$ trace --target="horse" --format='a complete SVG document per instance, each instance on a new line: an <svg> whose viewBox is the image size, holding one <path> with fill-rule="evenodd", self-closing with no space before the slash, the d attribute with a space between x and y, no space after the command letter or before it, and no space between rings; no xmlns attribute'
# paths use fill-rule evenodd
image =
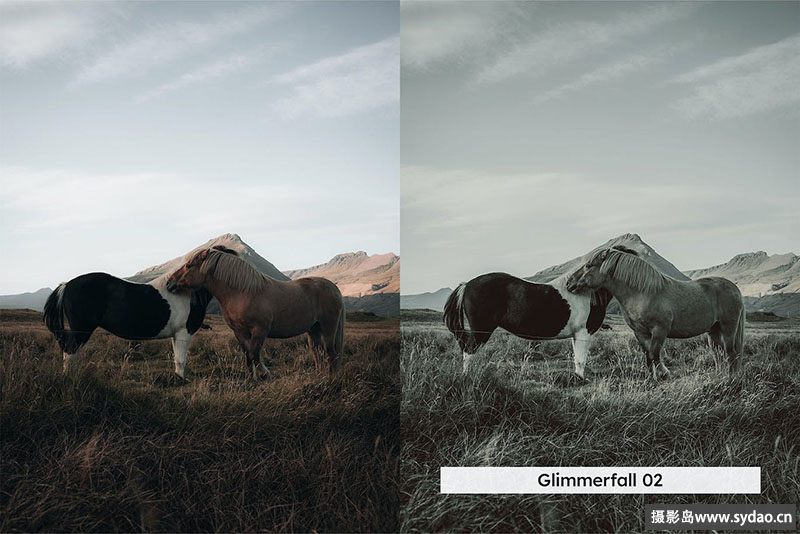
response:
<svg viewBox="0 0 800 534"><path fill-rule="evenodd" d="M307 333L308 341L317 369L325 368L329 377L335 372L343 347L345 309L342 295L337 286L329 280L319 277L309 277L288 281L279 281L261 273L238 256L228 255L212 249L203 249L189 257L185 263L168 277L166 288L174 294L189 289L205 288L218 300L226 322L233 331L245 355L245 363L254 380L258 380L257 368L265 378L269 373L260 356L262 346L267 338L288 338Z"/></svg>
<svg viewBox="0 0 800 534"><path fill-rule="evenodd" d="M666 338L688 338L707 333L709 345L715 357L722 352L727 353L730 371L736 371L738 356L742 355L745 320L745 311L740 290L733 282L721 277L710 277L689 281L679 281L663 274L641 258L621 253L612 249L602 249L592 254L584 264L569 276L566 287L572 292L606 289L619 301L625 321L632 330L645 355L648 372L656 379L669 376L669 371L660 359L660 351Z"/></svg>
<svg viewBox="0 0 800 534"><path fill-rule="evenodd" d="M495 329L499 327L521 338L533 340L543 340L572 338L575 373L581 380L585 380L585 367L593 335L602 327L608 305L613 296L605 289L577 294L568 291L566 285L567 273L547 283L535 283L504 273L496 272L481 275L465 283L461 283L445 302L443 320L449 331L455 336L462 353L462 371L467 372L472 358L481 346L487 343ZM619 246L621 252L636 255L634 250ZM469 324L469 329L465 328L465 318Z"/></svg>
<svg viewBox="0 0 800 534"><path fill-rule="evenodd" d="M184 378L187 353L193 334L203 326L207 306L212 297L209 291L203 289L183 294L173 294L166 289L168 273L146 283L135 283L101 272L94 272L79 276L58 286L51 294L45 303L43 320L50 331L55 337L63 354L63 371L67 371L70 361L81 347L87 342L96 328L100 327L123 339L136 340L172 338L174 370L178 377ZM220 247L221 253L236 254L232 250ZM69 329L65 328L64 322L65 316L69 324Z"/></svg>

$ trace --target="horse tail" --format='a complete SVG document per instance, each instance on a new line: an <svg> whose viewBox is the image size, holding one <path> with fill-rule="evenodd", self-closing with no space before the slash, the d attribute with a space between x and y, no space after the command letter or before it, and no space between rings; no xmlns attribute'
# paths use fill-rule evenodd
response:
<svg viewBox="0 0 800 534"><path fill-rule="evenodd" d="M746 315L745 308L744 304L742 303L739 320L734 340L734 348L737 356L743 356L743 352L744 334Z"/></svg>
<svg viewBox="0 0 800 534"><path fill-rule="evenodd" d="M465 329L464 294L466 283L461 283L451 294L448 298L445 304L444 309L443 319L446 326L455 337L460 347L463 352L468 352L473 344L473 339L472 332Z"/></svg>
<svg viewBox="0 0 800 534"><path fill-rule="evenodd" d="M63 297L66 283L61 283L49 296L44 306L44 322L49 331L53 334L62 350L65 350L69 334L64 327L64 312Z"/></svg>
<svg viewBox="0 0 800 534"><path fill-rule="evenodd" d="M337 329L334 341L334 352L338 358L343 354L343 340L344 334L345 312L345 307L343 302L342 302Z"/></svg>

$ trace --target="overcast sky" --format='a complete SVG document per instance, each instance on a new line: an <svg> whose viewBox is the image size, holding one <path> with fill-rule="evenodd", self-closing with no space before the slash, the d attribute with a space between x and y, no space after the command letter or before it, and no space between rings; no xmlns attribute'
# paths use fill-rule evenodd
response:
<svg viewBox="0 0 800 534"><path fill-rule="evenodd" d="M371 253L399 252L399 6L395 3L261 3L257 2L83 3L0 3L0 215L3 267L0 294L37 290L90 271L106 271L122 277L173 258L222 233L235 232L281 270L323 263L338 253L361 250Z"/></svg>
<svg viewBox="0 0 800 534"><path fill-rule="evenodd" d="M485 272L500 270L526 276L584 253L611 238L627 232L635 232L681 270L723 263L738 253L761 250L771 253L800 252L800 32L800 2L616 3L545 2L541 3L403 3L401 7L402 70L401 193L402 294L412 294L457 284Z"/></svg>

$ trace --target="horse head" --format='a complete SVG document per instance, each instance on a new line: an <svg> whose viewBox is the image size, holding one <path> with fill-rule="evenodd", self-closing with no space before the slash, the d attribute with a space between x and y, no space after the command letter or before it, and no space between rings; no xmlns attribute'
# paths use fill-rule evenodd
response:
<svg viewBox="0 0 800 534"><path fill-rule="evenodd" d="M571 292L580 292L588 289L594 290L602 286L605 280L606 276L601 270L601 266L611 252L611 249L601 249L591 255L589 259L569 276L566 283L567 290Z"/></svg>
<svg viewBox="0 0 800 534"><path fill-rule="evenodd" d="M167 290L174 293L184 289L197 289L204 285L206 278L206 274L201 268L212 249L204 249L192 255L181 267L180 267L171 274L167 279L166 284Z"/></svg>

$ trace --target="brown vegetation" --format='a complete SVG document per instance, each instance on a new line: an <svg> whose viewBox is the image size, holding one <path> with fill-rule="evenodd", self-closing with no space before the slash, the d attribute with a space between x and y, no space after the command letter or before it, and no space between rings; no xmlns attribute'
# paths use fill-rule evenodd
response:
<svg viewBox="0 0 800 534"><path fill-rule="evenodd" d="M332 381L315 371L305 337L269 342L265 356L273 378L259 383L247 380L241 351L220 317L209 317L213 330L199 332L190 347L186 384L173 381L170 341L129 342L98 331L80 352L67 376L61 373L61 356L50 333L44 329L38 312L4 310L0 315L0 451L2 470L0 493L0 531L397 531L398 525L399 412L398 325L396 319L348 323L340 372Z"/></svg>

